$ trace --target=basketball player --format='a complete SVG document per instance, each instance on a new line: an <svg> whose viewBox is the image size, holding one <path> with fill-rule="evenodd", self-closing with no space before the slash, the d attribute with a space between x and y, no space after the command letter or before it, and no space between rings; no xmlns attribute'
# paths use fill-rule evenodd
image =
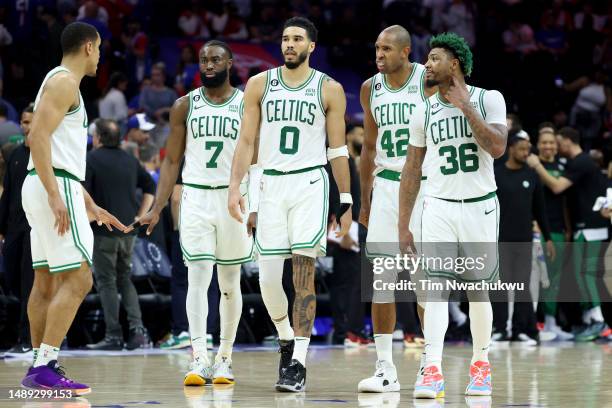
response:
<svg viewBox="0 0 612 408"><path fill-rule="evenodd" d="M364 113L364 125L365 135L360 164L361 168L361 200L360 223L369 229L366 240L366 254L370 257L395 257L399 252L399 247L393 248L392 240L397 236L400 175L407 154L411 116L417 105L423 103L426 97L424 84L425 66L409 61L411 41L409 32L398 24L387 28L380 33L376 42L376 62L379 73L364 82L361 88L360 97ZM372 316L377 357L375 375L361 381L358 386L358 392L376 392L399 391L400 386L392 359L392 335L396 322L396 307L392 294L375 293L372 302ZM414 235L420 233L420 214L412 217L410 228ZM390 271L394 281L398 271Z"/></svg>
<svg viewBox="0 0 612 408"><path fill-rule="evenodd" d="M110 230L114 227L126 232L127 228L106 211L97 206L79 182L85 179L88 120L79 86L83 76L95 76L99 59L100 36L94 27L88 24L78 22L67 25L61 34L62 58L61 65L50 71L43 81L35 101L33 121L28 139L31 151L28 167L29 172L22 189L22 200L25 213L31 228L31 249L35 278L28 305L28 313L35 360L22 382L22 386L30 388L70 390L78 396L92 392L89 386L68 379L57 363L60 346L82 301L92 287L91 258L93 247L93 232L88 222L95 220L100 225L104 224Z"/></svg>
<svg viewBox="0 0 612 408"><path fill-rule="evenodd" d="M471 269L461 274L452 268L426 269L427 277L432 280L455 279L463 281L490 281L497 278L497 247L499 216L499 204L495 194L496 186L493 169L493 159L501 156L505 151L507 135L505 101L500 93L466 85L465 78L472 72L472 53L465 40L454 33L445 33L431 38L431 48L426 65L426 82L431 85L438 85L439 91L416 108L410 124L410 145L400 184L400 211L399 228L401 249L414 251L414 237L408 229L421 182L421 168L424 158L427 162L428 176L426 196L423 203L422 224L423 252L433 259L450 256L455 260L460 253L468 258L487 257L481 270ZM425 343L426 363L422 376L417 377L414 393L415 398L435 398L444 396L444 383L441 366L443 343L448 324L448 291L442 291L442 298L432 299L428 292L425 310ZM468 291L473 352L470 370L470 381L466 390L467 395L490 395L492 390L488 351L492 327L492 311L487 292Z"/></svg>
<svg viewBox="0 0 612 408"><path fill-rule="evenodd" d="M171 130L167 144L167 153L162 164L156 197L151 211L138 221L142 224L149 224L147 234L151 233L172 192L184 155L185 163L182 173L183 186L179 216L179 230L181 247L188 270L188 288L186 306L193 352L193 362L184 379L184 385L203 385L207 383L234 384L231 362L232 349L242 310L242 301L240 287L240 265L252 259L253 246L252 238L248 236L244 221L237 222L230 217L226 209L231 161L240 133L240 125L243 108L243 93L230 85L229 74L233 61L232 51L224 42L212 40L206 43L199 52L200 74L203 86L178 99L171 108L170 119ZM212 369L207 354L206 326L208 310L207 294L216 262L220 292L221 343Z"/></svg>
<svg viewBox="0 0 612 408"><path fill-rule="evenodd" d="M242 219L245 209L239 186L252 160L256 138L259 134L259 165L263 168L255 243L259 254L261 294L270 316L278 331L280 347L279 379L275 388L280 391L298 392L305 390L306 372L306 355L315 316L316 296L314 288L315 257L325 254L328 198L328 179L323 167L329 159L340 194L341 206L335 218L342 224L337 236L345 236L352 222L348 149L345 143L345 125L344 118L346 103L344 92L340 84L309 66L309 58L315 47L318 32L312 22L302 17L295 17L286 21L283 30L281 48L285 61L284 65L257 75L250 79L245 89L245 109L240 138L233 161L228 206L233 218ZM288 302L282 286L282 278L284 259L292 256L295 297L293 308L293 329L288 320ZM325 154L326 134L330 146Z"/></svg>

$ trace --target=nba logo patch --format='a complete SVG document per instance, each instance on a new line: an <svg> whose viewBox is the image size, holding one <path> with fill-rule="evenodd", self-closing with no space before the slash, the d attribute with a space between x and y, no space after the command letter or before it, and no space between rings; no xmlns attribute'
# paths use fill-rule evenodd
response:
<svg viewBox="0 0 612 408"><path fill-rule="evenodd" d="M274 79L270 82L271 86L277 86L279 83L280 82L276 79Z"/></svg>
<svg viewBox="0 0 612 408"><path fill-rule="evenodd" d="M377 90L377 91L381 89L381 83L377 83L375 86L375 90Z"/></svg>

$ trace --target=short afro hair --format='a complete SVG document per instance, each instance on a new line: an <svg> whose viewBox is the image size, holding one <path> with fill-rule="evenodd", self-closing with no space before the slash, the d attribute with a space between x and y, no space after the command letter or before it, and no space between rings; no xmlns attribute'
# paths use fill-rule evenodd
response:
<svg viewBox="0 0 612 408"><path fill-rule="evenodd" d="M95 42L98 37L98 32L94 26L83 22L73 22L66 26L62 32L61 37L61 45L63 54L67 55L76 53L82 45L89 41Z"/></svg>
<svg viewBox="0 0 612 408"><path fill-rule="evenodd" d="M297 27L302 28L306 31L309 38L311 42L316 42L318 37L318 31L314 24L308 19L304 17L297 16L291 18L286 21L283 27L283 31L289 27Z"/></svg>
<svg viewBox="0 0 612 408"><path fill-rule="evenodd" d="M207 47L214 47L212 46L223 48L228 55L229 59L233 59L233 53L228 44L222 41L218 40L210 40L203 45L200 51Z"/></svg>
<svg viewBox="0 0 612 408"><path fill-rule="evenodd" d="M471 75L473 67L473 55L469 46L463 37L451 32L445 32L431 38L430 43L430 48L442 48L453 54L453 56L459 60L461 69L464 75L468 77Z"/></svg>
<svg viewBox="0 0 612 408"><path fill-rule="evenodd" d="M567 126L565 126L558 130L557 134L563 138L564 139L569 139L572 143L576 144L580 144L580 133L575 129L571 127Z"/></svg>

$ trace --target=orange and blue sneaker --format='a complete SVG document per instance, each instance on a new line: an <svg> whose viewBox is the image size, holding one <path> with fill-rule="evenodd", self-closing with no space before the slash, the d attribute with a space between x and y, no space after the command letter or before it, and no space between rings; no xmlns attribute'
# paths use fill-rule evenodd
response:
<svg viewBox="0 0 612 408"><path fill-rule="evenodd" d="M414 398L427 398L431 399L440 398L444 398L445 391L444 390L444 380L439 368L435 365L428 365L423 371L423 375L417 378L413 395Z"/></svg>
<svg viewBox="0 0 612 408"><path fill-rule="evenodd" d="M477 361L470 366L470 381L466 389L465 394L471 396L489 396L492 394L491 369L489 362L481 361Z"/></svg>

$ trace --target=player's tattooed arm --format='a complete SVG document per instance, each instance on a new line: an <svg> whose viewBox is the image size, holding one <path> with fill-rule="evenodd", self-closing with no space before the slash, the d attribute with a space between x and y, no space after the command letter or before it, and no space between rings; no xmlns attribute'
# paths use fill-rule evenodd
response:
<svg viewBox="0 0 612 408"><path fill-rule="evenodd" d="M414 244L409 229L410 220L416 200L418 194L420 189L422 173L422 166L426 151L426 147L417 147L409 144L407 158L402 170L400 181L399 204L399 218L398 222L400 249L404 250L410 245L414 251Z"/></svg>
<svg viewBox="0 0 612 408"><path fill-rule="evenodd" d="M374 118L371 111L370 99L372 88L372 79L370 78L362 84L360 92L360 100L364 115L364 139L360 159L360 177L361 205L359 217L359 222L367 228L369 223L369 217L372 191L374 178L373 173L375 167L376 145L378 129Z"/></svg>
<svg viewBox="0 0 612 408"><path fill-rule="evenodd" d="M293 305L293 322L295 335L299 337L310 337L315 318L316 306L316 297L314 281L315 281L315 258L294 254L292 258L293 268L293 281L295 292L295 297Z"/></svg>

